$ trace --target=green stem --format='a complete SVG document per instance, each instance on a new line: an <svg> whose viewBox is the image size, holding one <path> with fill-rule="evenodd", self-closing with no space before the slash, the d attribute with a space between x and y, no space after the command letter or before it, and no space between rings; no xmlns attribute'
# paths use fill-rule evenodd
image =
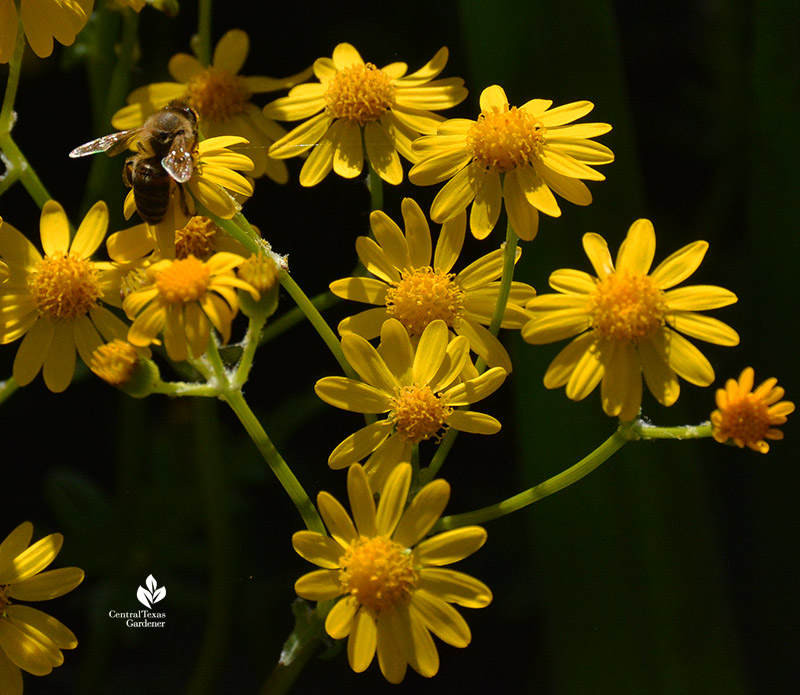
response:
<svg viewBox="0 0 800 695"><path fill-rule="evenodd" d="M349 377L355 379L360 379L346 359L342 350L340 341L315 306L293 279L286 270L280 270L280 283L292 298L318 333L339 364L345 374Z"/></svg>
<svg viewBox="0 0 800 695"><path fill-rule="evenodd" d="M242 343L242 355L239 361L233 381L236 387L241 388L247 381L259 343L259 337L263 328L266 319L261 316L253 318L251 317L248 322L248 328Z"/></svg>
<svg viewBox="0 0 800 695"><path fill-rule="evenodd" d="M647 424L638 419L633 425L631 431L631 437L644 440L665 439L678 439L676 440L708 438L712 436L712 427L710 422L706 422L699 425L693 425L670 427L658 427Z"/></svg>
<svg viewBox="0 0 800 695"><path fill-rule="evenodd" d="M0 383L0 404L4 403L15 391L19 388L18 385L13 377L9 377L8 379Z"/></svg>
<svg viewBox="0 0 800 695"><path fill-rule="evenodd" d="M370 193L371 211L382 210L384 202L384 194L383 181L374 169L371 163L367 162L368 166L368 185Z"/></svg>
<svg viewBox="0 0 800 695"><path fill-rule="evenodd" d="M21 17L18 17L18 22L16 42L14 52L9 65L9 73L3 100L2 109L0 109L0 134L6 134L10 133L13 126L14 115L13 111L18 87L25 46L25 36L24 29L22 25Z"/></svg>
<svg viewBox="0 0 800 695"><path fill-rule="evenodd" d="M288 330L302 321L306 317L297 306L286 312L276 319L270 321L265 327L261 333L259 344L267 343ZM342 301L328 290L310 298L311 302L320 313Z"/></svg>
<svg viewBox="0 0 800 695"><path fill-rule="evenodd" d="M297 306L316 330L339 364L346 375L352 378L358 378L355 372L346 360L342 351L340 341L322 316L314 303L308 297L285 269L281 269L279 279L281 284L295 302ZM204 209L199 209L200 214L208 215L216 223L253 253L263 249L259 241L251 236L250 231L254 232L244 216L240 215L235 216L237 221L223 219Z"/></svg>
<svg viewBox="0 0 800 695"><path fill-rule="evenodd" d="M199 38L198 59L203 67L208 67L211 63L211 56L212 52L211 45L212 0L200 0L198 11L198 34Z"/></svg>
<svg viewBox="0 0 800 695"><path fill-rule="evenodd" d="M435 525L435 530L446 530L493 520L519 510L575 483L597 468L633 438L631 424L621 425L616 432L586 457L565 471L539 484L501 502L472 512L444 517Z"/></svg>
<svg viewBox="0 0 800 695"><path fill-rule="evenodd" d="M9 134L0 132L0 149L4 154L14 174L22 183L28 193L40 209L51 197L34 170Z"/></svg>
<svg viewBox="0 0 800 695"><path fill-rule="evenodd" d="M237 389L222 392L219 397L228 404L237 416L256 446L298 510L307 528L323 535L327 535L324 525L316 509L305 491L270 439L244 398L243 394Z"/></svg>

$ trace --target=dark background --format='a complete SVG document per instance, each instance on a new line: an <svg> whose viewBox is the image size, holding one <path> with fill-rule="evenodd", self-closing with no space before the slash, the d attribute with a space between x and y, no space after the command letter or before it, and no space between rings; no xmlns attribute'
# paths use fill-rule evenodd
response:
<svg viewBox="0 0 800 695"><path fill-rule="evenodd" d="M739 294L739 304L712 313L740 331L740 347L701 346L718 373L714 388L684 386L678 405L666 410L646 394L643 413L658 425L698 423L709 418L715 388L750 364L758 382L772 375L797 399L798 118L800 110L800 8L797 2L428 2L398 3L331 5L323 10L304 4L214 3L213 38L236 26L251 33L251 53L242 74L291 75L347 40L378 66L400 59L416 71L444 44L451 50L444 76L463 76L471 95L447 116L476 117L481 89L499 83L515 105L536 97L596 103L590 119L614 124L602 141L617 154L588 209L564 204L561 219L542 218L538 239L525 245L517 276L545 292L548 273L560 267L590 268L579 241L587 230L603 234L614 251L636 217L651 218L658 238L656 263L696 238L711 242L705 262L689 282L722 285ZM517 692L542 694L777 694L797 692L798 673L797 428L791 418L767 456L703 441L632 443L581 483L514 515L488 524L488 545L458 567L489 583L496 600L483 611L463 611L473 631L473 644L461 651L440 643L441 670L431 682L410 671L401 687L386 685L375 664L361 676L350 671L343 651L312 660L295 686L298 694L329 689L371 692L471 692L503 682ZM81 645L46 679L25 675L26 693L176 693L201 680L204 668L217 675L212 693L255 693L271 669L292 626L293 581L312 567L293 552L289 538L302 522L232 415L220 403L155 398L135 402L83 373L64 395L50 395L39 378L1 406L5 489L0 536L28 518L39 536L61 530L67 539L55 566L78 565L88 574L81 588L42 607L75 630ZM616 424L602 413L597 392L577 404L541 386L542 374L561 345L534 347L506 335L516 369L503 390L481 405L505 424L495 437L460 437L442 473L454 489L448 513L467 511L498 501L566 469L610 435ZM298 326L260 350L246 395L310 495L324 488L344 499L344 476L324 465L331 448L358 425L358 418L326 407L313 396L313 382L339 369L309 326ZM364 182L329 177L313 190L297 186L298 161L289 161L292 179L284 188L262 179L244 212L280 253L288 253L293 276L310 296L353 269L355 237L366 232L369 200ZM17 104L16 140L49 189L77 222L91 201L81 200L86 165L66 159L70 148L112 129L87 117L89 94L81 52L59 50L46 62L28 54ZM197 13L187 2L172 21L146 7L141 16L141 58L131 86L168 79L166 60L189 47ZM167 590L165 630L134 630L108 618L108 610L137 611L136 590L151 572ZM38 239L38 210L18 185L0 200L1 217ZM425 207L437 191L405 184L386 193L386 212L398 220L400 199L410 194ZM499 229L484 244L470 243L464 254L470 260L500 243ZM1 374L9 374L16 345L0 350ZM356 307L338 306L327 316L333 324ZM111 231L124 226L116 206ZM110 199L125 192L110 180Z"/></svg>

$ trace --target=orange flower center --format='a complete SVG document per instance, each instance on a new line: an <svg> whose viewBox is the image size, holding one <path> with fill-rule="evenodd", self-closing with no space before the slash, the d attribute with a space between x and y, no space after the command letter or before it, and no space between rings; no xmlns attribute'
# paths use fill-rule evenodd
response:
<svg viewBox="0 0 800 695"><path fill-rule="evenodd" d="M720 417L719 428L726 438L733 438L736 442L740 441L747 445L755 445L764 439L771 425L769 410L766 404L752 393L746 393L736 400L730 400L726 406L719 411Z"/></svg>
<svg viewBox="0 0 800 695"><path fill-rule="evenodd" d="M393 106L395 101L395 91L390 77L374 65L369 64L356 64L338 71L328 84L324 96L328 113L334 118L340 118L354 121L363 126L366 122L378 120L382 114Z"/></svg>
<svg viewBox="0 0 800 695"><path fill-rule="evenodd" d="M210 282L210 271L205 264L193 256L183 259L177 260L158 274L156 281L156 286L161 296L168 302L172 304L195 302L207 292Z"/></svg>
<svg viewBox="0 0 800 695"><path fill-rule="evenodd" d="M545 140L546 128L533 116L525 110L507 106L503 111L494 106L491 111L483 111L467 133L466 146L468 152L476 162L485 168L501 172L506 172L527 164L532 160L538 158L541 147Z"/></svg>
<svg viewBox="0 0 800 695"><path fill-rule="evenodd" d="M437 319L442 319L451 327L456 327L459 323L466 294L454 281L455 275L432 269L428 266L409 271L402 271L401 280L389 287L386 298L387 313L399 320L406 328L412 336L421 335L428 324Z"/></svg>
<svg viewBox="0 0 800 695"><path fill-rule="evenodd" d="M93 372L108 383L115 386L126 383L130 378L138 361L139 357L134 347L127 342L119 339L115 339L111 342L100 346L92 354L90 367Z"/></svg>
<svg viewBox="0 0 800 695"><path fill-rule="evenodd" d="M414 444L430 438L435 435L446 426L447 420L453 411L444 398L434 393L428 385L419 386L415 385L403 386L392 400L390 418L394 423L398 435L404 439Z"/></svg>
<svg viewBox="0 0 800 695"><path fill-rule="evenodd" d="M209 67L201 73L191 78L188 83L188 96L190 104L194 107L202 118L214 121L224 121L244 111L246 105L252 95L243 78L234 74L227 70L213 67Z"/></svg>
<svg viewBox="0 0 800 695"><path fill-rule="evenodd" d="M92 261L72 254L62 256L46 257L38 262L28 281L28 288L39 314L51 320L73 320L86 314L97 305L103 294L100 281L100 273Z"/></svg>
<svg viewBox="0 0 800 695"><path fill-rule="evenodd" d="M176 231L175 236L176 257L182 259L192 255L200 259L207 259L212 253L214 249L214 243L219 228L210 218L202 216L192 216L184 227Z"/></svg>
<svg viewBox="0 0 800 695"><path fill-rule="evenodd" d="M596 288L590 297L588 309L592 319L592 326L601 338L618 341L628 344L635 344L640 340L650 337L663 325L666 308L663 298L663 293L649 276L632 274L625 272L617 272L609 275L597 284Z"/></svg>
<svg viewBox="0 0 800 695"><path fill-rule="evenodd" d="M339 578L343 589L374 614L407 602L417 587L419 576L413 565L411 551L403 546L387 538L381 536L372 538L359 538L348 548L343 557Z"/></svg>

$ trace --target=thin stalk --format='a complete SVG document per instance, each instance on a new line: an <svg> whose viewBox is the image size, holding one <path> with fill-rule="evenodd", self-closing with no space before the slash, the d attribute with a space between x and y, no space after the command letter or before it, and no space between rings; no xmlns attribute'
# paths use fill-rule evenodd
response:
<svg viewBox="0 0 800 695"><path fill-rule="evenodd" d="M199 39L198 58L200 62L204 67L208 67L211 63L211 38L212 0L199 0L198 15L198 35Z"/></svg>
<svg viewBox="0 0 800 695"><path fill-rule="evenodd" d="M9 73L3 100L2 109L0 109L0 134L6 134L11 132L14 118L13 111L16 98L25 46L25 36L24 29L22 25L21 17L18 17L18 21L16 42L14 52L9 64Z"/></svg>
<svg viewBox="0 0 800 695"><path fill-rule="evenodd" d="M444 517L435 525L435 530L447 530L469 525L483 523L512 513L553 494L575 483L593 471L631 440L630 425L622 425L616 432L592 452L576 464L559 474L531 488L498 503L472 512Z"/></svg>
<svg viewBox="0 0 800 695"><path fill-rule="evenodd" d="M239 419L250 437L296 507L308 529L327 535L324 525L316 509L304 489L295 476L270 439L259 421L248 405L239 389L222 392L219 397L228 404Z"/></svg>

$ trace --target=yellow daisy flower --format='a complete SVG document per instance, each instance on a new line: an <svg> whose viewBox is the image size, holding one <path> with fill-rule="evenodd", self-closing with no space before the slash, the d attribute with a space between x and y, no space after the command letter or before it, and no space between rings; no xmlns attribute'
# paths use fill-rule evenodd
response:
<svg viewBox="0 0 800 695"><path fill-rule="evenodd" d="M526 305L535 316L522 330L522 337L532 344L544 344L576 336L551 363L543 379L547 388L565 387L569 399L582 400L602 381L602 404L605 412L624 421L633 419L639 412L642 394L642 376L652 394L665 406L673 405L679 395L678 375L694 385L707 386L714 380L714 371L707 359L682 333L714 344L732 346L739 343L739 335L723 322L696 312L727 306L737 301L736 295L720 287L704 285L673 288L692 274L700 264L708 247L707 241L698 241L681 248L649 273L655 251L655 233L650 220L640 219L633 223L613 263L605 240L597 234L584 234L583 247L596 272L597 278L579 270L563 269L550 274L549 285L561 294L539 295Z"/></svg>
<svg viewBox="0 0 800 695"><path fill-rule="evenodd" d="M53 392L63 391L70 383L74 372L76 349L84 363L89 364L93 350L107 340L125 337L126 325L103 305L119 291L108 263L94 262L90 258L102 242L108 226L108 211L104 202L98 202L88 211L71 242L68 219L61 205L51 199L42 208L40 227L44 256L14 227L0 220L0 254L9 266L9 278L0 295L0 344L7 344L24 336L13 365L13 376L20 385L28 385L42 369L46 385Z"/></svg>
<svg viewBox="0 0 800 695"><path fill-rule="evenodd" d="M499 249L478 259L456 274L451 271L462 249L466 226L466 216L462 213L443 226L434 252L428 223L418 204L407 197L402 204L405 233L382 211L372 212L370 221L375 240L360 236L355 244L363 266L376 277L354 277L338 280L330 284L331 291L342 298L376 305L381 308L370 309L343 320L338 327L340 334L354 332L368 339L379 336L383 321L390 317L398 318L413 337L419 336L432 320L441 319L457 334L467 338L471 349L483 358L489 366L499 366L511 373L511 361L503 344L484 327L490 324L497 299L503 262L503 250ZM514 282L501 327L520 329L531 318L522 306L536 294L528 284Z"/></svg>
<svg viewBox="0 0 800 695"><path fill-rule="evenodd" d="M345 410L367 414L388 414L386 418L365 426L339 444L331 454L328 462L331 468L342 469L368 457L365 468L373 490L381 490L389 474L398 464L410 462L414 445L438 435L446 428L480 434L494 434L502 427L495 418L485 414L455 408L477 402L493 393L505 380L507 372L499 367L491 368L479 376L465 381L459 379L469 359L469 341L461 335L449 342L449 332L444 320L435 320L425 328L415 349L403 324L395 319L389 319L382 324L380 345L377 350L367 340L356 334L345 334L342 339L343 354L363 381L337 376L321 378L315 385L316 395L329 404Z"/></svg>
<svg viewBox="0 0 800 695"><path fill-rule="evenodd" d="M254 164L252 174L256 178L266 175L278 183L284 183L289 179L285 163L268 156L267 149L287 131L274 121L264 116L260 108L250 101L252 95L286 89L308 78L311 73L310 69L286 78L275 78L263 76L243 76L239 74L247 58L250 44L248 34L240 29L232 29L224 34L215 47L211 66L205 68L194 56L184 53L175 54L169 61L168 70L176 82L164 82L147 85L134 90L127 98L128 105L119 110L111 119L115 129L124 130L141 126L149 116L176 99L185 100L198 112L202 121L203 134L207 137L230 135L240 136L249 142L248 153Z"/></svg>
<svg viewBox="0 0 800 695"><path fill-rule="evenodd" d="M723 443L730 439L741 448L745 446L761 453L768 453L769 445L765 440L783 440L783 432L774 428L785 423L788 415L794 411L796 405L789 401L782 401L785 392L783 388L777 386L777 379L773 378L767 379L754 390L754 370L748 366L742 372L738 380L731 379L727 381L724 389L718 389L716 393L716 402L718 409L711 414L712 434L716 441Z"/></svg>
<svg viewBox="0 0 800 695"><path fill-rule="evenodd" d="M522 240L532 240L538 231L539 211L557 218L561 211L553 192L577 205L588 205L593 197L582 180L604 180L604 176L591 167L612 162L615 156L608 148L589 139L611 131L611 126L604 123L571 124L594 109L589 101L573 102L553 109L551 100L534 99L518 107L510 106L502 87L494 85L485 89L480 96L481 113L476 120L452 119L441 124L435 135L421 137L413 143L417 161L409 172L409 180L416 185L431 185L450 179L435 197L431 209L431 219L440 223L449 220L472 204L469 227L476 238L484 239L496 225L505 199L505 209L513 229Z"/></svg>
<svg viewBox="0 0 800 695"><path fill-rule="evenodd" d="M84 577L84 572L75 566L42 572L55 558L63 544L63 536L57 533L48 535L32 545L33 525L29 522L23 522L0 543L0 691L5 695L22 695L23 689L21 670L39 676L46 675L65 661L61 650L77 647L76 636L58 620L36 609L16 602L49 600L64 595L80 584Z"/></svg>
<svg viewBox="0 0 800 695"><path fill-rule="evenodd" d="M148 283L127 295L123 302L123 308L133 323L128 332L127 339L134 346L145 347L155 342L158 335L163 333L165 347L170 360L179 361L199 357L206 352L212 324L226 344L229 340L232 321L238 310L237 288L247 291L256 299L260 296L255 289L235 275L234 269L244 261L243 256L220 251L204 262L192 256L179 260L164 259L149 266L145 271Z"/></svg>
<svg viewBox="0 0 800 695"><path fill-rule="evenodd" d="M273 144L268 153L280 160L309 153L300 173L300 184L307 187L316 185L332 170L346 179L359 176L363 168L364 146L370 164L382 179L391 184L399 184L404 176L398 153L412 161L416 159L410 143L421 133L433 133L443 119L431 112L455 106L468 95L461 78L435 79L444 68L448 58L447 48L440 49L430 62L414 73L406 75L407 65L399 61L379 69L371 63L365 63L357 50L348 43L341 43L334 49L332 58L318 58L312 67L319 83L303 84L292 88L288 96L276 100L263 109L266 117L291 121L309 119Z"/></svg>
<svg viewBox="0 0 800 695"><path fill-rule="evenodd" d="M50 56L53 50L53 39L66 46L72 45L77 35L86 24L92 12L94 0L22 0L18 3L13 0L0 0L0 64L9 62L14 53L17 37L18 23L17 4L19 4L19 15L26 38L31 48L38 57L43 58Z"/></svg>
<svg viewBox="0 0 800 695"><path fill-rule="evenodd" d="M318 496L318 508L332 537L309 531L295 532L291 541L297 553L320 568L301 577L294 586L299 597L316 601L337 600L325 621L326 632L334 639L348 638L347 651L350 668L359 673L367 669L377 654L380 670L390 683L401 683L409 665L423 677L433 677L439 670L439 657L431 632L449 645L463 649L472 639L467 622L451 604L469 608L485 608L492 600L491 590L482 582L464 573L443 567L471 555L485 543L486 531L478 526L463 527L424 539L443 511L450 497L449 483L438 478L422 488L406 508L411 478L411 466L404 464L394 469L376 507L366 475L360 465L350 467L347 482L352 518L334 497L323 491Z"/></svg>

